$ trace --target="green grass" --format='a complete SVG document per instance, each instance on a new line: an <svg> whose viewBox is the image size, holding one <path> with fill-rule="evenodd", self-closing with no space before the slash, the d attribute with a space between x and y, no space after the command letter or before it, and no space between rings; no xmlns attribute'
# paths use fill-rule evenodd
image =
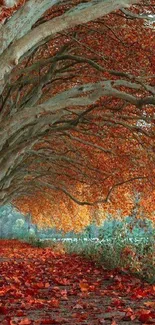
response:
<svg viewBox="0 0 155 325"><path fill-rule="evenodd" d="M100 241L85 241L82 234L80 239L76 242L69 242L65 243L65 248L68 253L76 253L84 256L87 258L91 259L97 263L102 264L105 268L110 269L118 268L126 272L132 273L138 276L151 283L155 283L155 229L151 223L151 222L147 220L143 220L143 227L140 219L133 223L133 219L128 218L128 219L122 221L118 220L110 219L105 222L103 226L99 228L99 233Z"/></svg>
<svg viewBox="0 0 155 325"><path fill-rule="evenodd" d="M33 246L42 247L50 247L54 250L61 251L63 247L66 253L72 254L74 253L83 256L92 260L96 263L102 265L108 269L112 269L117 268L124 272L132 273L150 283L155 283L155 229L149 221L145 220L142 227L138 220L133 223L133 219L129 219L121 221L110 218L100 227L97 230L100 240L96 241L90 239L90 233L87 229L82 233L74 236L69 241L65 241L62 236L61 241L55 240L48 240L42 241L34 236L29 236L29 241ZM95 232L97 227L93 224L88 227Z"/></svg>
<svg viewBox="0 0 155 325"><path fill-rule="evenodd" d="M122 271L128 272L134 274L139 277L151 283L155 283L155 246L152 242L148 248L148 245L144 246L138 245L132 245L128 246L124 243L118 242L113 243L99 242L86 242L80 239L77 243L73 242L65 243L65 251L71 254L74 253L81 255L92 260L98 264L103 265L105 268L110 269L118 268Z"/></svg>

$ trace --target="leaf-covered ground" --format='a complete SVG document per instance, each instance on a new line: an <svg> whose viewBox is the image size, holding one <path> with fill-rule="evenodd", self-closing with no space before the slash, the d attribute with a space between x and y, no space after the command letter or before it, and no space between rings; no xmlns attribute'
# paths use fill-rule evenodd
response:
<svg viewBox="0 0 155 325"><path fill-rule="evenodd" d="M92 263L79 256L55 252L48 248L34 248L27 244L20 243L16 241L4 241L0 240L0 325L14 325L18 324L23 325L62 324L81 324L98 325L103 324L108 325L155 324L155 285L150 285L126 274L122 274L117 271L107 271L101 267L97 267Z"/></svg>

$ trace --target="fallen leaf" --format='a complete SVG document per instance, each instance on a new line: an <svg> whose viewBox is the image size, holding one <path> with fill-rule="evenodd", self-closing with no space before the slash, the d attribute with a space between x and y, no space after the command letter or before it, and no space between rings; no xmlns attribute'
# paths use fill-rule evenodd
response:
<svg viewBox="0 0 155 325"><path fill-rule="evenodd" d="M75 309L83 309L83 306L79 304L77 304L72 308Z"/></svg>
<svg viewBox="0 0 155 325"><path fill-rule="evenodd" d="M89 289L89 287L88 283L81 281L79 284L80 288L82 292L87 292Z"/></svg>
<svg viewBox="0 0 155 325"><path fill-rule="evenodd" d="M50 283L48 282L46 283L45 284L45 288L49 288L50 287Z"/></svg>
<svg viewBox="0 0 155 325"><path fill-rule="evenodd" d="M139 318L139 322L140 321L143 323L150 321L152 319L151 312L150 310L145 310L147 311L142 311L140 314L138 320Z"/></svg>
<svg viewBox="0 0 155 325"><path fill-rule="evenodd" d="M8 311L7 311L6 307L2 306L0 306L0 314L7 314Z"/></svg>
<svg viewBox="0 0 155 325"><path fill-rule="evenodd" d="M52 298L52 299L48 301L48 304L53 307L58 308L59 306L59 300L55 298Z"/></svg>
<svg viewBox="0 0 155 325"><path fill-rule="evenodd" d="M112 325L117 325L116 321L114 319L111 324Z"/></svg>
<svg viewBox="0 0 155 325"><path fill-rule="evenodd" d="M149 301L148 302L144 302L144 305L148 307L155 308L155 302Z"/></svg>
<svg viewBox="0 0 155 325"><path fill-rule="evenodd" d="M24 319L19 322L19 325L28 325L32 324L31 320L30 320L27 318Z"/></svg>

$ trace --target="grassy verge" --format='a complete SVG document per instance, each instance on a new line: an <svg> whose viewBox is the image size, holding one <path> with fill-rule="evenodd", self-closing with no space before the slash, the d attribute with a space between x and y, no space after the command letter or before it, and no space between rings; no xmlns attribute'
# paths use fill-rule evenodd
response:
<svg viewBox="0 0 155 325"><path fill-rule="evenodd" d="M145 228L136 223L131 229L131 224L123 221L109 220L103 226L99 228L99 239L94 240L90 239L86 232L81 233L81 236L71 238L67 241L63 238L59 241L46 240L42 241L33 237L28 240L33 246L42 247L51 247L54 251L58 252L81 255L92 260L96 263L102 265L108 269L112 269L116 268L122 270L122 271L131 273L151 283L155 283L155 228L146 221Z"/></svg>
<svg viewBox="0 0 155 325"><path fill-rule="evenodd" d="M105 268L110 269L118 268L119 269L126 272L129 272L138 276L151 283L155 283L155 244L152 242L148 243L145 245L142 243L132 244L128 244L123 241L119 241L107 242L105 241L95 242L79 240L77 243L73 242L64 243L65 247L65 251L69 253L74 253L82 255L85 257L90 259L99 264L102 264Z"/></svg>
<svg viewBox="0 0 155 325"><path fill-rule="evenodd" d="M90 259L99 265L103 265L106 269L120 269L121 271L131 273L141 278L150 283L155 283L155 243L152 242L145 244L141 242L130 244L123 241L117 241L116 238L112 242L103 240L99 241L95 241L80 239L76 241L54 242L56 241L48 240L43 242L38 239L33 238L33 240L30 240L31 245L42 248L51 247L53 251L61 253L76 254L81 255L85 258Z"/></svg>

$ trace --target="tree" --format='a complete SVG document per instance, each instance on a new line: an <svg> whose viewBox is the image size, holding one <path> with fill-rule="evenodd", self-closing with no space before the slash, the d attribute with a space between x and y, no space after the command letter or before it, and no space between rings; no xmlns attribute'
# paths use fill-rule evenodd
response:
<svg viewBox="0 0 155 325"><path fill-rule="evenodd" d="M153 30L151 26L147 27L145 22L151 19L147 13L153 11L150 1L135 5L137 1L129 0L82 1L78 0L69 1L53 0L30 0L18 2L14 8L8 10L9 19L3 21L0 31L1 46L0 51L0 100L1 106L0 127L0 205L13 201L15 205L25 208L29 213L31 205L37 211L41 200L47 203L42 207L45 211L51 209L54 204L60 205L66 201L66 196L74 202L82 205L106 202L114 192L119 199L115 199L116 208L120 201L119 193L121 184L130 193L134 189L151 193L155 180L154 157L155 120L154 111L155 97L153 73ZM134 2L133 8L127 9Z"/></svg>
<svg viewBox="0 0 155 325"><path fill-rule="evenodd" d="M10 205L7 206L1 206L0 209L0 238L10 238L23 236L24 238L24 235L28 234L27 229L27 224L24 218L25 217Z"/></svg>

